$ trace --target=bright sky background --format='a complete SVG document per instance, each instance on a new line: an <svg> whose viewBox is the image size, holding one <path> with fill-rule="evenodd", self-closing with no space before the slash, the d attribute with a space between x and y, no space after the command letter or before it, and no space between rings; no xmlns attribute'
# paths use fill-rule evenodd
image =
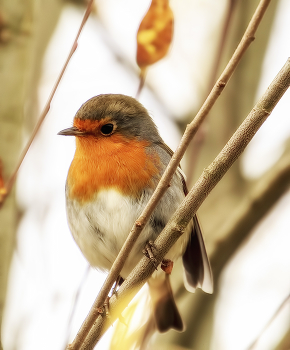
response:
<svg viewBox="0 0 290 350"><path fill-rule="evenodd" d="M73 240L69 231L66 220L64 196L64 186L67 173L74 151L74 139L57 136L57 132L72 125L72 119L81 104L91 97L101 93L121 93L134 96L138 87L137 68L135 62L135 38L138 25L150 1L116 0L97 1L99 15L102 19L102 26L94 17L90 18L82 34L76 51L54 99L49 113L20 171L17 187L18 202L25 212L18 231L17 246L13 261L3 333L4 350L39 350L63 350L68 320L75 294L87 268L87 264ZM288 192L259 226L254 234L229 265L224 274L216 312L215 336L211 350L246 350L289 292L290 242L290 193ZM205 76L211 63L207 58L215 47L203 43L216 40L226 1L204 0L176 0L171 2L175 15L176 28L173 48L168 57L151 68L148 75L148 83L158 91L157 97L147 88L142 92L140 100L153 116L162 136L171 148L175 149L181 136L173 121L200 103ZM252 141L244 156L244 174L250 178L257 178L274 164L283 151L283 143L290 135L290 99L288 90L271 116ZM45 103L68 53L82 17L82 12L72 6L66 5L46 53L39 91L40 110ZM263 69L263 74L258 94L262 93L290 55L290 0L281 0ZM70 340L76 333L106 276L91 269L82 289L72 328ZM286 328L290 312L289 307L282 312L263 337L255 350L270 350ZM96 349L108 349L112 328L99 344ZM125 68L118 57L127 59L129 63Z"/></svg>

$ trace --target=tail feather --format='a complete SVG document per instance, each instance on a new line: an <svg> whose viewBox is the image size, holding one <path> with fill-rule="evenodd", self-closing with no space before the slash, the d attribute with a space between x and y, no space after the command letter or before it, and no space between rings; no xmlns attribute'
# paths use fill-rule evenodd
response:
<svg viewBox="0 0 290 350"><path fill-rule="evenodd" d="M183 331L184 328L182 320L176 305L174 299L171 287L169 275L163 273L162 275L155 278L151 278L148 282L150 294L153 305L153 311L156 324L158 331L162 333L167 331L172 328L178 331Z"/></svg>
<svg viewBox="0 0 290 350"><path fill-rule="evenodd" d="M185 276L185 286L188 291L194 292L196 288L200 288L209 294L213 293L213 280L212 273L208 257L206 251L200 227L196 216L194 216L193 221L193 228L191 234L191 236L186 249L183 256L183 261Z"/></svg>

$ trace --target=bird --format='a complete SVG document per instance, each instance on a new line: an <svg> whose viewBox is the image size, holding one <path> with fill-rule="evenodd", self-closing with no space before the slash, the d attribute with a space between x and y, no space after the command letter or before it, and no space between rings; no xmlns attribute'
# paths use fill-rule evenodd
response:
<svg viewBox="0 0 290 350"><path fill-rule="evenodd" d="M72 236L91 266L101 271L109 271L128 235L134 223L140 215L153 193L173 154L172 150L167 146L161 137L153 120L144 106L133 97L120 94L102 94L91 98L80 107L73 120L73 126L63 130L57 134L67 136L75 136L76 142L75 153L68 172L65 189L67 219ZM184 272L184 283L187 290L193 293L198 286L208 293L213 293L213 281L211 268L198 220L195 214L184 233L173 246L164 258L173 262L182 257ZM183 171L178 167L168 188L153 212L130 253L120 274L121 282L127 277L143 256L144 247L156 239L188 192ZM148 281L149 289L153 307L153 313L156 327L159 332L165 332L172 328L178 331L184 331L184 325L174 299L169 275L159 269Z"/></svg>

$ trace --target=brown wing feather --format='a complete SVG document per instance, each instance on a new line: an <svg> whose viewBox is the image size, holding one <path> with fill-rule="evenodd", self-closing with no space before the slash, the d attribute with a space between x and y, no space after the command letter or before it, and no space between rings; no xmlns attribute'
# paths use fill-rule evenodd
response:
<svg viewBox="0 0 290 350"><path fill-rule="evenodd" d="M148 280L149 290L153 307L153 311L156 324L158 331L162 333L167 331L172 328L178 331L183 331L184 328L182 320L174 300L173 294L170 282L170 276L167 274L165 274L159 278L153 279L152 278Z"/></svg>
<svg viewBox="0 0 290 350"><path fill-rule="evenodd" d="M207 254L201 230L196 214L194 216L191 224L192 228L190 238L185 251L183 255L183 262L185 273L185 284L187 291L194 292L196 288L202 288L205 292L209 293L213 293L213 279L212 272L209 260ZM180 171L178 171L182 184L185 197L188 193L188 191L185 179L179 165ZM173 151L164 143L159 144L172 158Z"/></svg>
<svg viewBox="0 0 290 350"><path fill-rule="evenodd" d="M180 171L179 170L180 178L182 183L183 189L185 196L188 194L188 191L185 179L181 170L181 167L179 163L179 167ZM174 153L168 145L164 143L158 143L158 145L162 148L172 157L173 153Z"/></svg>

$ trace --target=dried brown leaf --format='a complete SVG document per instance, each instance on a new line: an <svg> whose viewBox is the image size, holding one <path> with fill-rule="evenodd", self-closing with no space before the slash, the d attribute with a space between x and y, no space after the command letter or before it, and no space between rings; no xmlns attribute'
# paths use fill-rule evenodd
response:
<svg viewBox="0 0 290 350"><path fill-rule="evenodd" d="M168 0L152 0L150 7L139 27L137 35L137 54L136 59L139 66L143 71L147 66L156 62L165 56L169 49L172 40L173 32L173 14L171 9L170 9Z"/></svg>

